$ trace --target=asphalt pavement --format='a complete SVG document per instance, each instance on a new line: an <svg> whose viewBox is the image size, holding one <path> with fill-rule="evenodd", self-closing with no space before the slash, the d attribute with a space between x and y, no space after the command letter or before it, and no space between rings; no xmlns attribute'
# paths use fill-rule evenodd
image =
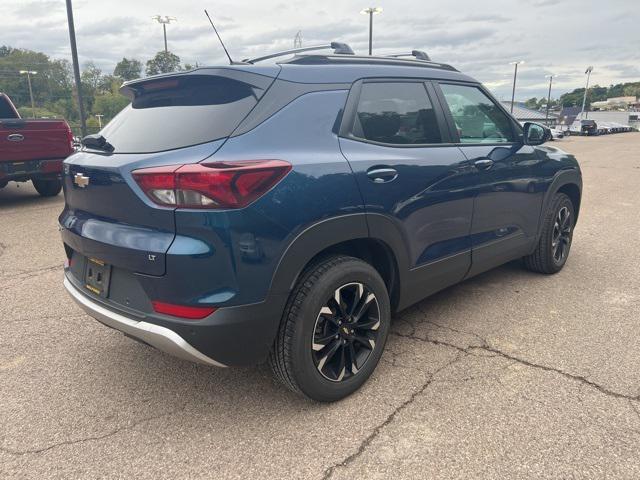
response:
<svg viewBox="0 0 640 480"><path fill-rule="evenodd" d="M353 479L394 478L640 478L640 132L599 137L574 137L553 143L579 158L584 174L583 204L569 260L563 271L551 277L527 272L516 261L448 289L396 315L385 355L371 379L359 392L336 404L317 404L291 394L272 380L268 367L219 369L184 362L131 340L84 315L67 296L62 287L63 251L56 226L63 198L41 199L29 184L11 185L0 191L0 479L15 478L336 478Z"/></svg>

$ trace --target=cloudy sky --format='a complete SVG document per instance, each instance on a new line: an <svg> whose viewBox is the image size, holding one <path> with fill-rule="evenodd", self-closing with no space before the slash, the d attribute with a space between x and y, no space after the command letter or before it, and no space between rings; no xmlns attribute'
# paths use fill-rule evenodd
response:
<svg viewBox="0 0 640 480"><path fill-rule="evenodd" d="M640 80L640 0L477 0L372 0L385 11L374 18L374 51L378 53L397 53L415 48L427 51L434 60L448 63L482 81L501 99L510 99L513 68L509 63L514 60L525 60L519 71L516 99L525 99L534 96L546 96L547 74L559 74L554 92L559 93L584 85L584 70L589 65L595 66L591 81L601 85ZM74 9L80 63L92 60L106 72L112 72L116 62L124 56L145 61L163 47L162 28L150 18L156 14L176 16L179 21L168 26L169 49L181 57L183 62L205 64L224 63L223 53L203 13L204 7L209 10L233 57L240 59L291 47L297 31L302 31L303 45L312 45L332 40L348 42L358 53L366 53L368 37L368 19L358 13L368 2L359 0L249 1L185 0L74 0ZM0 44L42 51L55 58L70 58L65 0L2 0L2 18L0 25Z"/></svg>

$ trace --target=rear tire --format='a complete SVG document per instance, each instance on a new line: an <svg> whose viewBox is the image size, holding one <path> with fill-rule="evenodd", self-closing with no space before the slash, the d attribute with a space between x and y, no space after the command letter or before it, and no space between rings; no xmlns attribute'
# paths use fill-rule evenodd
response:
<svg viewBox="0 0 640 480"><path fill-rule="evenodd" d="M276 339L270 355L269 362L275 377L289 389L317 401L328 402L339 400L356 391L371 375L378 363L385 345L390 325L390 307L389 296L384 282L377 271L369 264L357 258L345 256L332 256L315 263L302 274L287 303Z"/></svg>
<svg viewBox="0 0 640 480"><path fill-rule="evenodd" d="M534 252L530 255L523 258L525 267L530 270L541 273L552 274L559 272L566 263L571 247L575 217L575 213L573 204L568 196L562 193L557 193L554 197L543 221L542 230L538 244Z"/></svg>
<svg viewBox="0 0 640 480"><path fill-rule="evenodd" d="M34 187L39 194L44 197L49 197L58 195L62 189L62 183L60 179L33 179L32 182Z"/></svg>

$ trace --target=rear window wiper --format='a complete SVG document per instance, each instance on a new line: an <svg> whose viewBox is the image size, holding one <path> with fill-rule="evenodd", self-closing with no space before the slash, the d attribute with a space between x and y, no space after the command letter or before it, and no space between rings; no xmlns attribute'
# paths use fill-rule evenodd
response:
<svg viewBox="0 0 640 480"><path fill-rule="evenodd" d="M108 142L105 137L99 134L94 134L83 137L81 142L84 147L91 149L97 150L101 150L107 152L114 152L114 146Z"/></svg>

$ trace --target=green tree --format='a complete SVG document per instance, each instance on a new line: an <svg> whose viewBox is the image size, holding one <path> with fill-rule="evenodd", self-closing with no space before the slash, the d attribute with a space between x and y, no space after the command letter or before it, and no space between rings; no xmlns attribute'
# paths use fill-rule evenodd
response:
<svg viewBox="0 0 640 480"><path fill-rule="evenodd" d="M122 110L129 102L128 98L118 93L113 93L109 92L96 96L94 101L92 113L94 114L100 114L104 115L103 124L110 120Z"/></svg>
<svg viewBox="0 0 640 480"><path fill-rule="evenodd" d="M538 106L538 99L535 97L533 97L525 101L525 106L528 108L532 109L536 109Z"/></svg>
<svg viewBox="0 0 640 480"><path fill-rule="evenodd" d="M160 51L151 59L146 62L146 71L147 75L154 75L162 73L168 73L176 71L180 69L180 58L176 55L170 52Z"/></svg>
<svg viewBox="0 0 640 480"><path fill-rule="evenodd" d="M142 77L142 63L135 59L128 59L123 57L123 59L119 62L117 64L114 70L113 75L120 78L125 81L131 80Z"/></svg>

